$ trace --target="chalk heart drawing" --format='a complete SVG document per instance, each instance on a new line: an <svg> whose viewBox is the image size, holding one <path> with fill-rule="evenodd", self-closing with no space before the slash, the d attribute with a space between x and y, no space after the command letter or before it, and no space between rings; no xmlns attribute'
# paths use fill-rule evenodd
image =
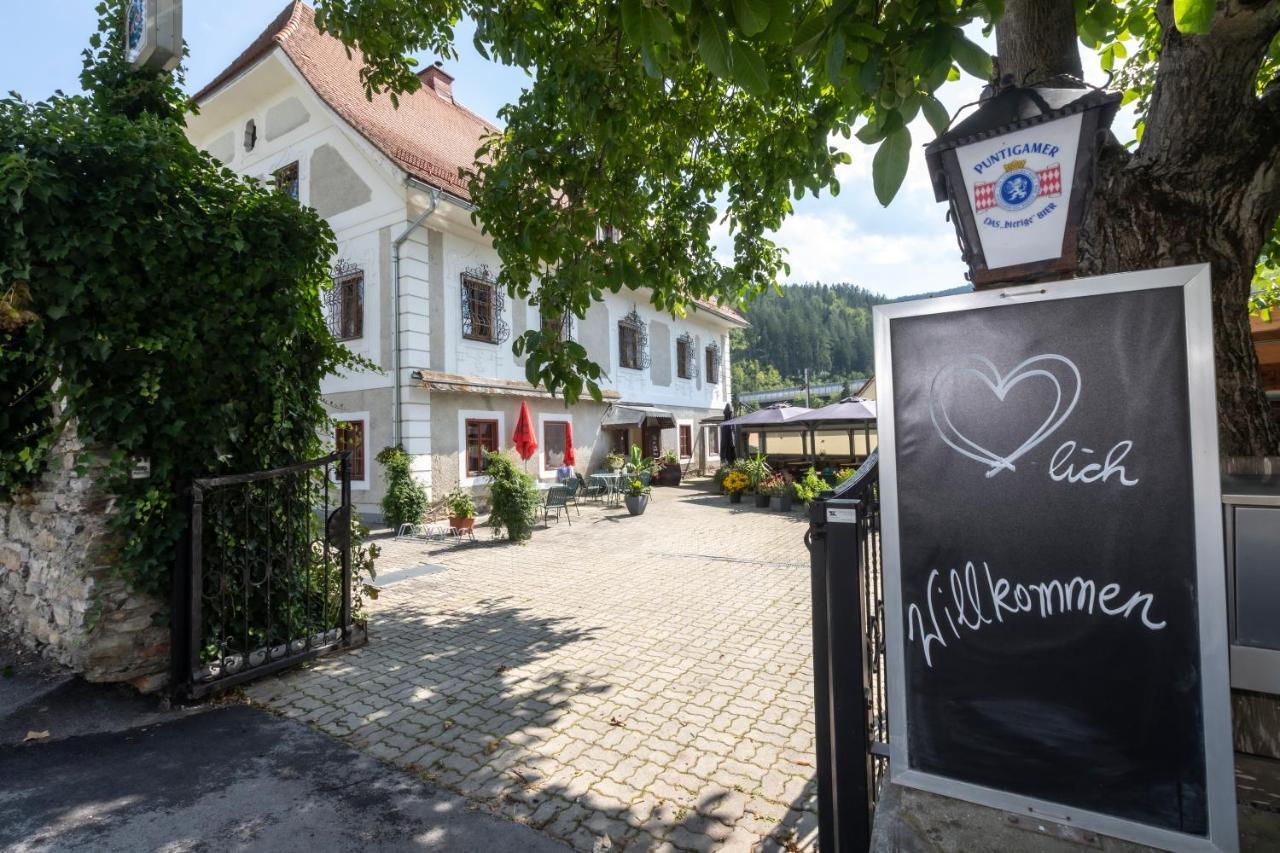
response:
<svg viewBox="0 0 1280 853"><path fill-rule="evenodd" d="M1053 354L1041 354L1026 359L1003 375L989 358L976 354L966 354L936 373L930 389L930 413L934 424L943 441L961 455L988 466L986 477L991 478L1005 470L1014 471L1016 461L1043 442L1063 424L1077 405L1081 391L1080 372L1074 363L1064 356ZM943 395L957 380L976 378L1003 404L1011 390L1023 382L1038 381L1051 383L1054 391L1054 402L1041 423L1016 449L1005 455L980 445L958 429L949 415Z"/></svg>

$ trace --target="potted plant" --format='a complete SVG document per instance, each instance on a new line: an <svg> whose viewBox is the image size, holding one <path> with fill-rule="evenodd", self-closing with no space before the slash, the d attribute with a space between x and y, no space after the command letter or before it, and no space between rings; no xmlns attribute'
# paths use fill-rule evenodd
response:
<svg viewBox="0 0 1280 853"><path fill-rule="evenodd" d="M792 507L792 488L782 473L777 473L768 478L763 485L762 491L769 496L769 502L772 509L776 511L789 512Z"/></svg>
<svg viewBox="0 0 1280 853"><path fill-rule="evenodd" d="M445 501L449 513L448 520L451 528L457 531L471 531L474 526L476 510L475 504L471 495L460 488L456 488L446 496Z"/></svg>
<svg viewBox="0 0 1280 853"><path fill-rule="evenodd" d="M630 515L635 516L643 514L646 508L652 488L647 485L637 476L628 477L624 495L624 502Z"/></svg>
<svg viewBox="0 0 1280 853"><path fill-rule="evenodd" d="M604 465L607 470L614 472L621 470L626 462L625 458L621 454L614 452L610 452L605 455Z"/></svg>
<svg viewBox="0 0 1280 853"><path fill-rule="evenodd" d="M675 451L669 450L660 457L660 466L658 474L658 481L661 486L678 486L681 481L681 468L678 455Z"/></svg>
<svg viewBox="0 0 1280 853"><path fill-rule="evenodd" d="M748 487L749 481L746 475L742 472L738 470L730 470L725 476L722 483L723 487L728 494L731 503L741 503L744 490Z"/></svg>
<svg viewBox="0 0 1280 853"><path fill-rule="evenodd" d="M749 483L748 490L756 496L755 503L757 507L766 508L769 504L769 495L762 491L762 485L768 478L772 472L762 453L757 452L755 456L744 460L741 464L741 469L748 479Z"/></svg>

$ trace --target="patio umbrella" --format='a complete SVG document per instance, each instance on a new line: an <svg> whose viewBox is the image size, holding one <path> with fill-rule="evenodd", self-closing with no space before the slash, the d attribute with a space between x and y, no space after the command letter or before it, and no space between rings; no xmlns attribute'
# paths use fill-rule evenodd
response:
<svg viewBox="0 0 1280 853"><path fill-rule="evenodd" d="M538 445L530 412L526 401L522 401L521 408L516 424L513 439L515 447L522 460L526 461L536 452Z"/></svg>
<svg viewBox="0 0 1280 853"><path fill-rule="evenodd" d="M855 397L846 397L835 403L813 410L801 416L798 420L808 424L831 423L841 423L855 421L874 421L877 417L876 401Z"/></svg>
<svg viewBox="0 0 1280 853"><path fill-rule="evenodd" d="M574 449L572 427L571 423L566 421L565 424L565 437L564 464L571 467L576 467L576 455Z"/></svg>
<svg viewBox="0 0 1280 853"><path fill-rule="evenodd" d="M736 447L734 441L734 431L732 427L727 427L722 424L720 428L720 441L719 445L722 464L727 465L733 464L737 458ZM731 404L726 403L724 411L724 423L733 419L734 413Z"/></svg>
<svg viewBox="0 0 1280 853"><path fill-rule="evenodd" d="M813 410L800 406L795 406L785 403L775 403L751 413L726 421L723 426L739 427L750 426L773 426L793 423Z"/></svg>

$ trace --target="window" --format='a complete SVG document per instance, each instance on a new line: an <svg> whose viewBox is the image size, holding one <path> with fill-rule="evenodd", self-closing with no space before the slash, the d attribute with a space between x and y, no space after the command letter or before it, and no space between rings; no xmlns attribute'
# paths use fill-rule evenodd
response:
<svg viewBox="0 0 1280 853"><path fill-rule="evenodd" d="M637 311L633 310L618 323L619 343L619 362L622 368L641 370L649 367L648 348L648 339L644 323L640 318Z"/></svg>
<svg viewBox="0 0 1280 853"><path fill-rule="evenodd" d="M682 424L678 426L679 446L679 455L683 458L688 458L692 456L692 425Z"/></svg>
<svg viewBox="0 0 1280 853"><path fill-rule="evenodd" d="M564 464L569 425L566 421L547 421L543 425L544 470L555 471Z"/></svg>
<svg viewBox="0 0 1280 853"><path fill-rule="evenodd" d="M273 174L275 186L277 190L295 201L299 201L299 165L296 161L272 173Z"/></svg>
<svg viewBox="0 0 1280 853"><path fill-rule="evenodd" d="M714 384L718 384L720 376L721 365L720 350L718 344L714 342L705 349L705 374L707 382Z"/></svg>
<svg viewBox="0 0 1280 853"><path fill-rule="evenodd" d="M688 379L692 378L690 369L691 357L691 344L682 338L677 340L676 352L677 370L677 378Z"/></svg>
<svg viewBox="0 0 1280 853"><path fill-rule="evenodd" d="M498 450L499 423L495 420L479 420L467 419L465 423L465 438L466 472L468 476L477 476L483 474L485 463L485 454Z"/></svg>
<svg viewBox="0 0 1280 853"><path fill-rule="evenodd" d="M249 119L245 126L243 142L245 152L252 152L256 144L257 136L256 122L252 119Z"/></svg>
<svg viewBox="0 0 1280 853"><path fill-rule="evenodd" d="M559 341L569 340L572 338L571 331L571 315L557 316L544 314L541 318L541 331L544 336Z"/></svg>
<svg viewBox="0 0 1280 853"><path fill-rule="evenodd" d="M615 226L604 224L598 224L596 237L598 242L619 242L621 238L620 230Z"/></svg>
<svg viewBox="0 0 1280 853"><path fill-rule="evenodd" d="M707 446L708 454L718 456L719 454L719 434L720 428L716 426L708 427L707 434Z"/></svg>
<svg viewBox="0 0 1280 853"><path fill-rule="evenodd" d="M610 452L616 453L625 457L629 454L630 441L629 440L629 431L626 429L611 429L609 438Z"/></svg>
<svg viewBox="0 0 1280 853"><path fill-rule="evenodd" d="M333 270L333 285L324 296L326 314L330 330L335 339L342 341L361 338L363 333L364 295L363 270L340 260Z"/></svg>
<svg viewBox="0 0 1280 853"><path fill-rule="evenodd" d="M495 284L487 275L468 273L463 273L462 278L462 315L463 335L466 339L496 344L505 340L505 328L498 316L502 307L500 298L496 291Z"/></svg>
<svg viewBox="0 0 1280 853"><path fill-rule="evenodd" d="M365 477L365 422L362 420L336 421L336 448L339 452L350 450L350 480L355 481L363 481Z"/></svg>

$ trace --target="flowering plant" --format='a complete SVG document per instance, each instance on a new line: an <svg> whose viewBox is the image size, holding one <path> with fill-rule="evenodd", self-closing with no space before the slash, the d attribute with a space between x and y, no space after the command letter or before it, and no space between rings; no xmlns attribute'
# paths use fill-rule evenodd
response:
<svg viewBox="0 0 1280 853"><path fill-rule="evenodd" d="M787 493L788 483L786 477L781 473L776 473L764 480L760 485L759 490L760 494L765 494L771 497L782 497Z"/></svg>
<svg viewBox="0 0 1280 853"><path fill-rule="evenodd" d="M749 480L746 474L740 471L734 470L728 473L725 477L723 483L724 489L730 493L742 492L749 484Z"/></svg>

